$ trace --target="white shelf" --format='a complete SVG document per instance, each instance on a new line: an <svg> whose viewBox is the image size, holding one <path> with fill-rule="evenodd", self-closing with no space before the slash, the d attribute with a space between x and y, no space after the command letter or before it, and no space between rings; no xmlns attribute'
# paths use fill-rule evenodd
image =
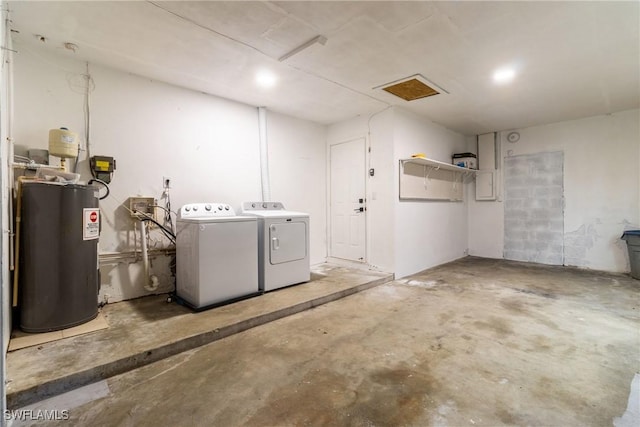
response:
<svg viewBox="0 0 640 427"><path fill-rule="evenodd" d="M407 159L401 159L401 164L404 166L405 163L410 163L417 164L430 167L436 170L448 170L456 172L460 172L466 174L475 174L477 170L457 166L449 163L441 162L436 160L421 158L411 158Z"/></svg>
<svg viewBox="0 0 640 427"><path fill-rule="evenodd" d="M477 171L447 163L423 158L411 158L409 159L400 159L399 195L401 200L408 200L463 201L464 197L464 184L467 177L475 177Z"/></svg>

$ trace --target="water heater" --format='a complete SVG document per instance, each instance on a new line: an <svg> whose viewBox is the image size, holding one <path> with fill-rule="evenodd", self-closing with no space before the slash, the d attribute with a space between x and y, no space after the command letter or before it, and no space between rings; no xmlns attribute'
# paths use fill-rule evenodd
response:
<svg viewBox="0 0 640 427"><path fill-rule="evenodd" d="M98 312L98 290L99 282L97 249L100 227L100 215L95 187L72 184L65 185L43 182L23 182L21 209L19 286L20 316L20 328L27 332L48 332L79 325L95 318Z"/></svg>

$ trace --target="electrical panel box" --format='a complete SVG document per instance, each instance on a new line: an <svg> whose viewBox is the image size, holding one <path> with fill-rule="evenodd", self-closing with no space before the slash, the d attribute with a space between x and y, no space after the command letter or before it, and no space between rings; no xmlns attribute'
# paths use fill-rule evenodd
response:
<svg viewBox="0 0 640 427"><path fill-rule="evenodd" d="M480 170L476 172L476 200L489 200L491 201L496 200L496 186L495 182L496 176L496 171L492 170Z"/></svg>
<svg viewBox="0 0 640 427"><path fill-rule="evenodd" d="M151 197L129 197L129 207L130 213L132 217L137 218L136 213L140 213L145 214L152 217L152 218L156 219L155 214L155 207L157 203L155 198Z"/></svg>
<svg viewBox="0 0 640 427"><path fill-rule="evenodd" d="M496 167L499 165L496 155L497 151L496 136L494 132L486 134L478 135L477 141L478 155L478 163L479 169L476 175L476 200L481 201L493 201L497 200L497 182L498 176Z"/></svg>

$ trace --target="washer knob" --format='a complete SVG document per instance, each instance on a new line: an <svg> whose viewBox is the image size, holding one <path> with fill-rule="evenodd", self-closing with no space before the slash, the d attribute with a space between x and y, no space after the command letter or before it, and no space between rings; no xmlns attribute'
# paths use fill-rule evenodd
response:
<svg viewBox="0 0 640 427"><path fill-rule="evenodd" d="M267 208L267 204L265 203L263 203L262 206L262 208L266 209Z"/></svg>
<svg viewBox="0 0 640 427"><path fill-rule="evenodd" d="M206 206L205 204L205 210L207 211L211 211L211 205L207 204Z"/></svg>
<svg viewBox="0 0 640 427"><path fill-rule="evenodd" d="M230 208L227 204L225 207L226 212L227 210L228 212Z"/></svg>
<svg viewBox="0 0 640 427"><path fill-rule="evenodd" d="M189 212L191 209L191 207L189 206L185 206L184 210L187 212Z"/></svg>
<svg viewBox="0 0 640 427"><path fill-rule="evenodd" d="M193 210L194 212L198 210L198 206L197 205L193 207Z"/></svg>
<svg viewBox="0 0 640 427"><path fill-rule="evenodd" d="M220 204L218 207L218 210L222 210L223 208L222 204L221 206Z"/></svg>

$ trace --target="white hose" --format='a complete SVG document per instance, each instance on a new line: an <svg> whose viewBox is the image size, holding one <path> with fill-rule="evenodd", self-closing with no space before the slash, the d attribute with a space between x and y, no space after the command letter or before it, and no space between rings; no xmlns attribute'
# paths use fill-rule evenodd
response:
<svg viewBox="0 0 640 427"><path fill-rule="evenodd" d="M260 162L261 174L262 197L262 201L270 201L271 197L270 192L269 165L268 158L267 126L266 111L266 107L258 107L259 129Z"/></svg>
<svg viewBox="0 0 640 427"><path fill-rule="evenodd" d="M150 265L148 256L147 245L147 240L146 227L143 221L139 221L140 226L141 240L142 240L141 245L142 254L144 270L144 289L151 292L157 290L159 283L157 276L153 275L150 275Z"/></svg>

